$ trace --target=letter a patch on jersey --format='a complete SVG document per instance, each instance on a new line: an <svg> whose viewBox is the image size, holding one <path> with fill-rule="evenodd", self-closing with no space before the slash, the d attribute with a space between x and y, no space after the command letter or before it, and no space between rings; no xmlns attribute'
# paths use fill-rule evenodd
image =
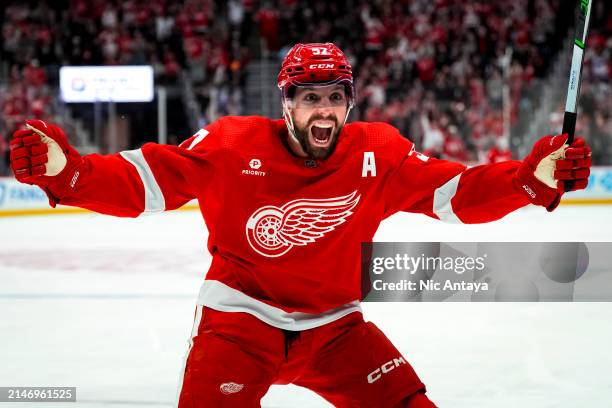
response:
<svg viewBox="0 0 612 408"><path fill-rule="evenodd" d="M248 218L246 225L246 237L253 250L266 257L280 257L296 246L305 246L321 238L341 224L352 214L360 199L360 195L357 190L347 195L328 199L299 199L291 201L281 207L271 206L265 206L258 209Z"/></svg>
<svg viewBox="0 0 612 408"><path fill-rule="evenodd" d="M372 177L376 177L376 166L374 152L364 152L363 161L362 173L362 177L366 177L370 176Z"/></svg>

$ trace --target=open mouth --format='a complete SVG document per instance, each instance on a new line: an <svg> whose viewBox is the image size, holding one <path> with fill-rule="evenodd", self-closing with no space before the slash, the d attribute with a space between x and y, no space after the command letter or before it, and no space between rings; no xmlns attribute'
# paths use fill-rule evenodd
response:
<svg viewBox="0 0 612 408"><path fill-rule="evenodd" d="M335 124L332 120L317 120L312 123L311 129L311 140L312 144L318 147L326 147L330 145Z"/></svg>

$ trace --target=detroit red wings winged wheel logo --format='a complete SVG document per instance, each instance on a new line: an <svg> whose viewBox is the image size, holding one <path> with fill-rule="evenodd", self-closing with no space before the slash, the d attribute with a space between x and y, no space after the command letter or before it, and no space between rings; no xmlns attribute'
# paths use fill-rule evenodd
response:
<svg viewBox="0 0 612 408"><path fill-rule="evenodd" d="M357 191L344 196L326 199L299 199L291 201L281 207L271 206L265 206L258 209L251 215L246 224L246 235L249 243L256 252L267 257L280 257L296 246L304 246L321 238L327 233L333 230L339 225L345 222L359 202L360 196Z"/></svg>

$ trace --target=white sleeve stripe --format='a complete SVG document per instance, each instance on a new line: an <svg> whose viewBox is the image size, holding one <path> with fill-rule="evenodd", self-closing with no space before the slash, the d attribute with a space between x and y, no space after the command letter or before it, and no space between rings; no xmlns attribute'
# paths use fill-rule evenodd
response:
<svg viewBox="0 0 612 408"><path fill-rule="evenodd" d="M201 129L195 134L197 135L192 141L187 150L191 150L206 137L209 133L206 129Z"/></svg>
<svg viewBox="0 0 612 408"><path fill-rule="evenodd" d="M165 200L161 190L148 164L145 159L141 149L135 149L137 150L125 151L120 152L120 155L127 161L135 167L143 183L145 192L145 204L144 213L165 211Z"/></svg>
<svg viewBox="0 0 612 408"><path fill-rule="evenodd" d="M448 223L462 223L453 210L451 202L456 193L460 178L462 173L460 173L440 187L435 190L433 202L433 211L438 217L441 220Z"/></svg>

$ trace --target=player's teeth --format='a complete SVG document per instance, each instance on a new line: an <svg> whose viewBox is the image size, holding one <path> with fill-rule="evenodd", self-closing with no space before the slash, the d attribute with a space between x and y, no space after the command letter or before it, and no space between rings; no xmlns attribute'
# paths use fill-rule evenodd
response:
<svg viewBox="0 0 612 408"><path fill-rule="evenodd" d="M320 128L329 128L333 127L333 124L328 122L314 122L314 125Z"/></svg>

